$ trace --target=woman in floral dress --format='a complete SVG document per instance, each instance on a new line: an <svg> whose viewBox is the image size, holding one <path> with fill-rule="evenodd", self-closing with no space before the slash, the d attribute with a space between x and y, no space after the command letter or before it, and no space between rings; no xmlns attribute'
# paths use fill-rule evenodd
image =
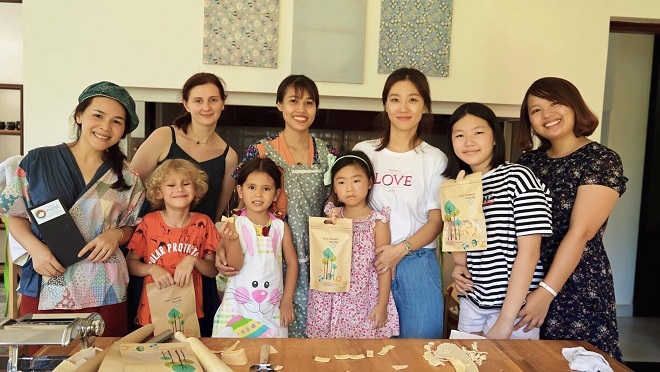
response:
<svg viewBox="0 0 660 372"><path fill-rule="evenodd" d="M620 196L625 192L627 179L624 175L621 159L614 151L587 138L598 126L598 119L589 109L575 86L564 79L548 77L535 81L525 95L521 109L521 130L518 136L518 143L524 150L532 150L532 132L539 138L541 144L538 149L524 153L518 162L532 169L540 180L549 187L552 198L553 235L542 239L541 259L546 275L540 287L528 294L525 305L518 315L524 318L517 324L516 330L524 326L528 329L541 326L541 339L585 340L622 362L616 316L616 304L612 271L602 240L609 216Z"/></svg>

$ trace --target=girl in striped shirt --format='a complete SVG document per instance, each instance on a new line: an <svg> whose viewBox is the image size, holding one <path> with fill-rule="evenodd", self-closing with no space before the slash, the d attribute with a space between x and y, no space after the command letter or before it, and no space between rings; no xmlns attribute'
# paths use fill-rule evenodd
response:
<svg viewBox="0 0 660 372"><path fill-rule="evenodd" d="M453 151L448 154L449 162L444 175L449 178L457 178L460 172L470 173L481 172L483 187L483 207L487 231L487 250L452 253L455 263L452 275L460 296L459 331L483 335L490 339L539 339L539 329L535 328L525 333L523 329L514 331L517 315L524 303L527 293L538 287L543 275L542 267L539 260L541 237L551 234L551 199L547 189L527 167L505 161L505 146L502 128L492 110L481 103L466 103L458 108L450 118L449 139Z"/></svg>

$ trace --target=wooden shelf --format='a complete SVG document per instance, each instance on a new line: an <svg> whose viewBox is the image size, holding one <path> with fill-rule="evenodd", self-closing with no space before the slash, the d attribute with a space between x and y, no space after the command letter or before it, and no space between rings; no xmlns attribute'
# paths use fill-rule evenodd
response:
<svg viewBox="0 0 660 372"><path fill-rule="evenodd" d="M20 148L19 154L24 154L24 142L23 129L25 124L23 112L23 84L8 84L0 83L0 90L15 90L19 92L20 108L19 107L20 113L18 121L20 121L21 129L17 130L16 129L10 130L4 129L0 131L0 135L19 136ZM11 121L16 121L14 116ZM4 0L0 0L1 3Z"/></svg>
<svg viewBox="0 0 660 372"><path fill-rule="evenodd" d="M3 129L5 130L0 130L0 135L14 135L19 136L21 135L21 131L19 130L9 130Z"/></svg>

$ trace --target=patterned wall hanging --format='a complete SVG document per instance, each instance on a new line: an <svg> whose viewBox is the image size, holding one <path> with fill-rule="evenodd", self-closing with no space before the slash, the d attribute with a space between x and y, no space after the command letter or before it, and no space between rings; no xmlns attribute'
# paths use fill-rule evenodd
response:
<svg viewBox="0 0 660 372"><path fill-rule="evenodd" d="M429 76L445 77L449 75L449 65L453 0L381 0L381 22L379 51L378 72L388 74L401 67L415 67Z"/></svg>
<svg viewBox="0 0 660 372"><path fill-rule="evenodd" d="M279 0L206 0L204 11L204 30L203 63L210 64L273 68L277 68L277 36L279 16Z"/></svg>

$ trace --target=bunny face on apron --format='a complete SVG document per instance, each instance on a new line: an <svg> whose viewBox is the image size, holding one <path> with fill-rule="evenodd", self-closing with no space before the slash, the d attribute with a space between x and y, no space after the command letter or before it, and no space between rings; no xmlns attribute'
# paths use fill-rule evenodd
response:
<svg viewBox="0 0 660 372"><path fill-rule="evenodd" d="M290 227L299 262L298 282L294 294L294 308L295 320L289 327L289 337L305 337L306 316L307 312L307 302L309 283L309 216L321 216L324 204L329 195L330 187L324 185L324 175L328 167L327 159L328 151L326 143L322 140L314 138L318 162L311 165L289 165L273 146L267 141L262 141L266 156L275 162L275 164L283 170L284 190L288 198L287 209L287 220Z"/></svg>

